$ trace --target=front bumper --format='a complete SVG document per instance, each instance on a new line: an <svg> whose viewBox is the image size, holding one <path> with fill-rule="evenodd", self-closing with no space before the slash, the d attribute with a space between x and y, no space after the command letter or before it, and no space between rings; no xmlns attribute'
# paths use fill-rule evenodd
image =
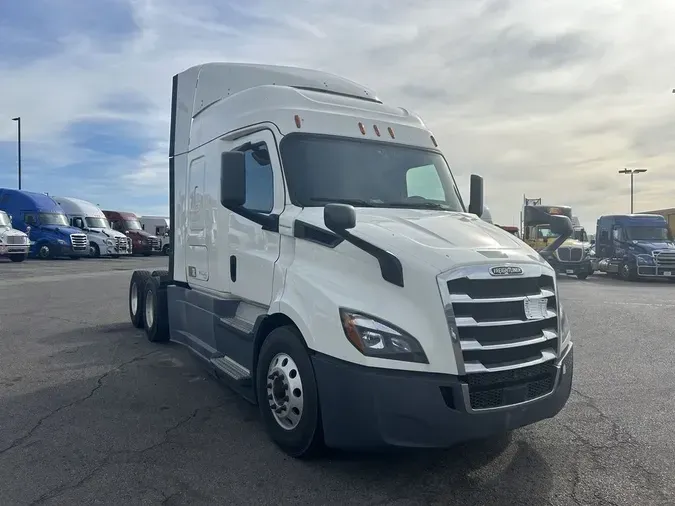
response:
<svg viewBox="0 0 675 506"><path fill-rule="evenodd" d="M82 257L89 256L90 252L88 247L81 249L73 249L73 247L69 245L63 245L56 243L49 243L48 245L51 252L51 257ZM38 244L34 244L33 249L31 252L34 256L38 254Z"/></svg>
<svg viewBox="0 0 675 506"><path fill-rule="evenodd" d="M587 259L576 262L549 261L550 265L555 269L556 273L561 274L575 275L582 274L591 274L594 270L591 259Z"/></svg>
<svg viewBox="0 0 675 506"><path fill-rule="evenodd" d="M30 246L28 244L24 245L0 245L0 256L7 256L17 254L25 255L28 254Z"/></svg>
<svg viewBox="0 0 675 506"><path fill-rule="evenodd" d="M464 441L485 438L555 416L562 409L570 395L573 373L573 352L571 344L562 359L552 365L552 390L527 400L529 383L504 383L500 394L509 399L511 405L492 409L477 410L471 408L470 389L466 376L461 377L448 375L368 368L340 361L321 354L314 355L312 359L318 386L325 441L328 446L337 448L364 449L383 447L416 447L437 448L448 447ZM492 389L490 395L496 395Z"/></svg>
<svg viewBox="0 0 675 506"><path fill-rule="evenodd" d="M637 269L637 275L640 277L648 277L671 278L675 278L675 266L657 266L653 265L651 266L642 265L638 264Z"/></svg>

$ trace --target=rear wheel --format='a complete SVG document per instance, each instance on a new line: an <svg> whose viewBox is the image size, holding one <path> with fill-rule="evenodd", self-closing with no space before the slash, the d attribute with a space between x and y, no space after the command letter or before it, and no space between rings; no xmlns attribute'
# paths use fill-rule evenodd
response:
<svg viewBox="0 0 675 506"><path fill-rule="evenodd" d="M144 299L143 324L148 340L152 342L165 342L169 340L168 312L166 292L166 287L161 285L159 278L155 276L152 276L146 280L144 291Z"/></svg>
<svg viewBox="0 0 675 506"><path fill-rule="evenodd" d="M300 334L294 327L287 326L273 329L261 347L256 374L256 390L260 413L267 431L274 442L288 455L298 458L307 458L317 455L324 448L320 414L318 392L313 368Z"/></svg>
<svg viewBox="0 0 675 506"><path fill-rule="evenodd" d="M150 272L143 270L133 272L130 282L129 293L129 309L130 319L133 325L137 328L143 328L143 323L144 300L143 295L144 289L146 282L151 276Z"/></svg>
<svg viewBox="0 0 675 506"><path fill-rule="evenodd" d="M26 255L24 254L10 254L9 257L12 262L22 262L26 259Z"/></svg>

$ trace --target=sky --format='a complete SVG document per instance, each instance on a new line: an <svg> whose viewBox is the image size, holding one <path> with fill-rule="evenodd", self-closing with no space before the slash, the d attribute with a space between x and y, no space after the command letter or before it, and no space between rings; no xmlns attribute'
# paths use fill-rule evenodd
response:
<svg viewBox="0 0 675 506"><path fill-rule="evenodd" d="M569 205L590 232L599 215L630 211L630 178L617 172L626 166L649 169L635 178L635 211L675 207L675 95L670 92L675 86L675 2L664 0L347 0L253 0L233 2L222 0L0 0L0 188L17 186L16 115L22 118L22 188L85 199L102 206L144 214L168 215L168 139L172 75L196 64L212 61L275 63L315 68L335 73L375 89L383 101L418 112L439 142L467 202L469 176L475 172L485 178L486 202L496 223L517 225L524 195L550 204Z"/></svg>

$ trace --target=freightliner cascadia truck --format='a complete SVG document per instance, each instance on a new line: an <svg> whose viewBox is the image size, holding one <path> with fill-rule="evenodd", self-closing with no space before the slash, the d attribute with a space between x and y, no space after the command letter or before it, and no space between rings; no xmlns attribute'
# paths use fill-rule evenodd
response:
<svg viewBox="0 0 675 506"><path fill-rule="evenodd" d="M573 373L573 347L568 319L559 298L555 272L542 256L511 234L480 219L483 209L483 179L471 175L470 200L466 206L435 137L416 114L382 102L372 90L329 73L289 67L247 64L209 63L187 69L173 78L169 166L171 252L168 271L135 271L130 279L128 304L131 321L154 342L174 341L186 345L236 391L258 406L270 438L292 457L308 457L323 448L446 447L462 441L487 437L555 416L569 399ZM570 219L553 215L550 226L564 239L573 233Z"/></svg>

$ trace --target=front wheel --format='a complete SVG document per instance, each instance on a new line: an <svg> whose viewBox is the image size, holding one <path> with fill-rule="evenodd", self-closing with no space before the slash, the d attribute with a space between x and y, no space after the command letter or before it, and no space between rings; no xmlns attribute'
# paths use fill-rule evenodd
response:
<svg viewBox="0 0 675 506"><path fill-rule="evenodd" d="M622 263L619 268L619 277L625 281L633 281L637 279L637 274L636 270L632 268L628 263Z"/></svg>
<svg viewBox="0 0 675 506"><path fill-rule="evenodd" d="M96 258L100 257L100 250L99 246L95 243L91 243L90 246L90 255L92 258Z"/></svg>
<svg viewBox="0 0 675 506"><path fill-rule="evenodd" d="M9 257L12 262L22 262L26 259L26 255L24 254L10 254Z"/></svg>
<svg viewBox="0 0 675 506"><path fill-rule="evenodd" d="M288 455L297 458L307 458L317 455L323 448L323 436L320 416L318 392L313 367L300 335L294 327L287 326L275 329L268 335L260 351L256 374L256 392L262 420L271 439Z"/></svg>
<svg viewBox="0 0 675 506"><path fill-rule="evenodd" d="M163 246L162 251L163 255L168 256L170 253L170 246L171 245L167 244Z"/></svg>
<svg viewBox="0 0 675 506"><path fill-rule="evenodd" d="M38 250L38 254L39 258L43 259L47 259L51 258L52 254L50 249L48 245L44 244L39 246Z"/></svg>
<svg viewBox="0 0 675 506"><path fill-rule="evenodd" d="M578 279L581 280L586 280L589 275L589 273L578 273L577 276Z"/></svg>

